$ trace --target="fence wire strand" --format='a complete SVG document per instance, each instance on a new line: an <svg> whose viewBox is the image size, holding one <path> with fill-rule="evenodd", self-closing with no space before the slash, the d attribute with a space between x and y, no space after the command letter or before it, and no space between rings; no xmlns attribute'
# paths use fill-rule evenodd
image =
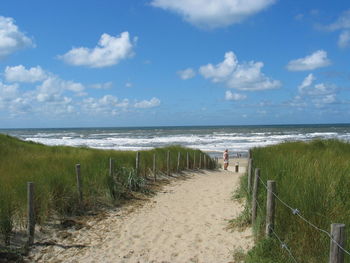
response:
<svg viewBox="0 0 350 263"><path fill-rule="evenodd" d="M271 230L273 234L277 239L280 243L283 250L284 248L288 253L291 258L292 258L295 263L298 263L294 256L293 255L290 249L285 242L283 242L277 234L272 227L269 226L270 231Z"/></svg>
<svg viewBox="0 0 350 263"><path fill-rule="evenodd" d="M298 263L292 253L290 249L285 242L284 243L274 230L270 225L269 228L280 243L281 244L281 248L287 250L287 251L289 255L293 260L296 263ZM263 209L260 205L258 201L256 200L257 207L261 210L263 210Z"/></svg>
<svg viewBox="0 0 350 263"><path fill-rule="evenodd" d="M293 215L296 215L302 220L306 223L308 224L315 229L327 235L333 243L337 245L343 252L349 255L350 255L350 252L348 251L339 244L333 237L329 232L323 229L318 227L310 221L303 216L301 214L299 209L295 208L292 207L285 202L277 196L274 192L269 190L267 186L262 179L261 179L259 175L258 177L260 181L266 189L268 191L272 193L275 197L278 200L285 206L290 209Z"/></svg>

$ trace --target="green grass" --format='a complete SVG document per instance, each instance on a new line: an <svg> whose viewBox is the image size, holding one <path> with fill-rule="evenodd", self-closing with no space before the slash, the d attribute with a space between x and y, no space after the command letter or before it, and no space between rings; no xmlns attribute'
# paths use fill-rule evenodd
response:
<svg viewBox="0 0 350 263"><path fill-rule="evenodd" d="M166 173L166 155L169 150L171 154L171 172L175 172L177 167L177 154L181 151L182 159L179 169L183 170L186 166L186 153L189 152L191 163L195 153L197 159L201 151L177 146L172 146L141 152L140 172L137 176L134 169L136 152L126 151L100 150L95 149L58 146L48 146L31 142L25 142L12 137L0 134L0 238L8 244L10 234L14 225L24 227L26 223L27 182L35 182L35 203L36 219L39 224L46 222L53 215L62 216L80 214L82 210L96 208L102 205L115 205L122 199L130 196L130 192L135 191L143 192L147 191L147 181L145 177L153 166L153 154L157 154L157 170ZM81 172L84 198L83 204L79 204L76 184L75 167L78 162L81 166ZM109 158L113 158L115 162L115 173L113 177L109 177ZM214 168L214 162L210 159L210 168Z"/></svg>
<svg viewBox="0 0 350 263"><path fill-rule="evenodd" d="M347 228L346 233L348 238L350 233L350 144L334 140L316 140L309 142L290 142L263 148L256 148L252 150L254 168L261 168L261 176L264 182L268 180L275 180L277 185L277 192L279 197L293 208L297 208L303 216L317 226L329 232L331 223L345 223ZM330 241L327 235L316 230L291 213L291 211L276 200L276 214L275 231L290 248L297 261L302 262L315 263L328 261ZM265 239L264 234L265 227L266 189L260 184L258 200L263 209L258 209L258 215L257 222L253 227L257 245L247 255L246 262L293 262L285 249L282 249L280 244L275 238ZM246 176L242 182L241 189L246 187ZM345 262L350 262L350 256L345 255ZM346 250L350 250L350 242L347 242ZM247 196L249 205L251 199Z"/></svg>

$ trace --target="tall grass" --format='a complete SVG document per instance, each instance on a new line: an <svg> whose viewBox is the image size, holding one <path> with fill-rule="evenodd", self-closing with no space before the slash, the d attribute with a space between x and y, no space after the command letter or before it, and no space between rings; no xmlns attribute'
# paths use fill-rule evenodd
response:
<svg viewBox="0 0 350 263"><path fill-rule="evenodd" d="M252 150L254 167L261 169L261 176L263 181L276 180L278 196L293 208L297 208L303 216L317 226L330 232L330 223L344 223L347 227L347 234L349 238L350 217L350 144L335 140L317 140L310 142L290 142L263 148L256 148ZM327 262L329 255L330 240L327 235L314 229L291 213L291 211L276 200L276 220L275 231L290 248L297 261L310 263ZM258 201L262 209L258 209L258 215L257 222L253 227L256 239L256 245L248 254L246 262L294 262L289 256L285 249L281 249L280 243L274 238L264 239L266 200L266 190L260 183ZM345 262L350 262L350 256L346 255ZM349 241L345 249L350 250ZM245 178L242 187L247 184Z"/></svg>
<svg viewBox="0 0 350 263"><path fill-rule="evenodd" d="M192 163L194 154L199 155L200 151L177 146L172 146L141 152L140 172L137 176L134 170L136 153L129 151L100 150L85 148L77 148L61 146L48 146L31 142L27 142L5 135L0 135L0 237L8 244L11 231L14 225L19 226L26 226L26 188L27 182L35 182L35 199L36 219L39 224L44 222L53 215L73 215L81 212L82 208L94 208L102 204L111 205L118 203L122 199L128 197L131 191L145 191L147 187L145 176L149 173L153 165L153 153L157 155L157 170L165 172L166 168L166 154L169 150L171 154L171 172L177 171L177 155L180 151L183 157L179 168L183 170L186 166L186 152L190 154ZM84 202L82 207L78 200L78 194L76 185L75 166L78 162L81 166ZM115 162L115 173L113 177L109 177L109 158L113 158ZM209 168L215 167L211 159Z"/></svg>

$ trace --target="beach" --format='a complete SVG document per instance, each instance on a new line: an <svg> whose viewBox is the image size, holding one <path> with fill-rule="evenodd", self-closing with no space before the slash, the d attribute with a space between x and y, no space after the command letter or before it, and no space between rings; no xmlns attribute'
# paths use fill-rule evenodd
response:
<svg viewBox="0 0 350 263"><path fill-rule="evenodd" d="M209 262L225 263L233 262L233 256L236 251L248 251L253 245L253 240L251 227L241 231L229 228L229 221L237 217L242 211L244 202L232 199L234 190L239 186L239 179L245 170L246 164L246 159L232 160L228 171L218 170L212 171L190 172L178 179L173 179L154 196L145 201L137 202L106 213L103 218L91 217L80 230L71 229L65 238L57 234L47 240L40 240L41 243L51 243L56 245L40 246L35 246L27 260L38 262L150 262L156 263L164 262ZM239 161L240 168L239 173L234 172L234 164Z"/></svg>

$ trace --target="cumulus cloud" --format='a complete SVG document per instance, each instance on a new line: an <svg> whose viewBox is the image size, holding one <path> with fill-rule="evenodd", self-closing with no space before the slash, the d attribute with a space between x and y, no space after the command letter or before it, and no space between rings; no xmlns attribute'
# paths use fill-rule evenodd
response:
<svg viewBox="0 0 350 263"><path fill-rule="evenodd" d="M199 71L201 75L206 78L210 79L214 82L222 82L226 83L227 87L242 90L254 91L261 90L273 89L281 87L281 82L277 80L274 80L268 77L263 73L261 71L264 65L262 62L254 62L254 61L239 63L234 53L230 51L225 54L224 61L219 63L216 65L209 64L200 67Z"/></svg>
<svg viewBox="0 0 350 263"><path fill-rule="evenodd" d="M247 96L243 94L233 93L230 91L226 91L225 94L225 100L233 101L237 101L246 99L247 97Z"/></svg>
<svg viewBox="0 0 350 263"><path fill-rule="evenodd" d="M75 66L85 66L93 68L99 68L111 66L118 64L121 60L126 59L132 57L134 53L133 49L137 39L131 40L128 32L124 32L119 36L112 36L106 33L102 34L97 46L93 48L82 47L74 48L69 51L65 54L58 57L68 64Z"/></svg>
<svg viewBox="0 0 350 263"><path fill-rule="evenodd" d="M50 76L41 83L41 85L37 86L36 90L37 96L36 96L38 101L41 102L54 101L58 101L62 99L62 94L66 91L70 91L75 93L80 96L86 94L83 92L85 88L81 83L70 81L63 80L56 76Z"/></svg>
<svg viewBox="0 0 350 263"><path fill-rule="evenodd" d="M48 77L46 72L39 66L30 68L31 69L26 69L23 65L19 65L17 66L9 67L8 65L5 69L4 75L7 82L26 82L31 83L38 82L42 81Z"/></svg>
<svg viewBox="0 0 350 263"><path fill-rule="evenodd" d="M141 102L136 102L134 105L135 108L149 108L156 107L160 105L160 100L157 98L153 97L152 99L147 101L148 100L139 101Z"/></svg>
<svg viewBox="0 0 350 263"><path fill-rule="evenodd" d="M232 73L237 66L238 62L235 54L231 51L230 52L226 52L224 57L224 61L219 63L216 65L209 64L200 67L199 72L206 78L212 79L213 82L221 82L227 79Z"/></svg>
<svg viewBox="0 0 350 263"><path fill-rule="evenodd" d="M338 100L336 99L337 95L337 88L334 84L318 83L314 84L316 79L313 74L309 74L298 87L298 95L294 98L292 102L290 102L290 106L304 107L311 103L313 106L320 108L326 105L334 103Z"/></svg>
<svg viewBox="0 0 350 263"><path fill-rule="evenodd" d="M129 106L129 101L130 100L126 99L121 100L115 96L111 95L104 95L103 97L99 98L95 98L91 97L83 100L82 104L81 105L83 111L88 113L89 114L94 114L98 113L99 114L114 115L118 115L120 111L126 110Z"/></svg>
<svg viewBox="0 0 350 263"><path fill-rule="evenodd" d="M0 100L4 101L5 100L16 98L18 95L18 88L19 88L17 84L13 84L11 85L5 84L0 81Z"/></svg>
<svg viewBox="0 0 350 263"><path fill-rule="evenodd" d="M113 83L111 82L106 82L104 83L97 83L90 85L90 88L97 89L111 89L113 85Z"/></svg>
<svg viewBox="0 0 350 263"><path fill-rule="evenodd" d="M29 47L34 47L33 41L22 32L20 31L13 18L0 16L0 59L6 57L11 54L19 50Z"/></svg>
<svg viewBox="0 0 350 263"><path fill-rule="evenodd" d="M176 13L182 16L184 20L192 24L201 28L208 28L210 29L228 26L242 21L248 17L260 12L275 3L275 0L247 0L243 1L239 0L176 0L178 1L170 0L153 0L150 4L156 7Z"/></svg>
<svg viewBox="0 0 350 263"><path fill-rule="evenodd" d="M319 29L329 31L341 31L338 41L338 46L341 48L349 47L350 45L350 9L345 11L341 14L340 15L337 20L332 23L328 25L322 26L318 26Z"/></svg>
<svg viewBox="0 0 350 263"><path fill-rule="evenodd" d="M312 85L312 84L315 79L315 78L312 73L308 75L299 86L298 89L298 91L302 93L304 90L306 88Z"/></svg>
<svg viewBox="0 0 350 263"><path fill-rule="evenodd" d="M350 9L345 11L338 17L338 18L336 21L330 24L325 26L321 26L322 29L330 31L334 31L344 29L350 29Z"/></svg>
<svg viewBox="0 0 350 263"><path fill-rule="evenodd" d="M125 85L126 88L132 88L133 86L134 85L130 82L126 82Z"/></svg>
<svg viewBox="0 0 350 263"><path fill-rule="evenodd" d="M340 35L338 41L338 46L341 48L345 48L350 46L350 30L345 30L347 31L343 31Z"/></svg>
<svg viewBox="0 0 350 263"><path fill-rule="evenodd" d="M188 69L178 71L177 73L181 79L185 80L190 79L194 77L195 77L196 73L195 72L192 68L186 68Z"/></svg>
<svg viewBox="0 0 350 263"><path fill-rule="evenodd" d="M325 67L331 64L331 62L327 57L327 52L323 50L319 50L307 56L306 57L293 60L292 60L288 63L287 68L290 71L302 71L313 70L318 68Z"/></svg>

